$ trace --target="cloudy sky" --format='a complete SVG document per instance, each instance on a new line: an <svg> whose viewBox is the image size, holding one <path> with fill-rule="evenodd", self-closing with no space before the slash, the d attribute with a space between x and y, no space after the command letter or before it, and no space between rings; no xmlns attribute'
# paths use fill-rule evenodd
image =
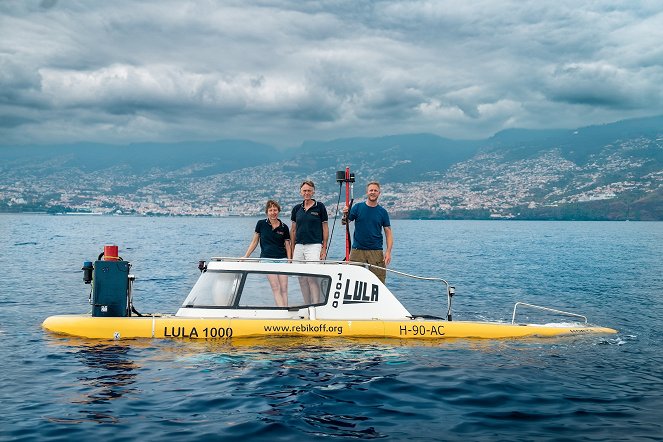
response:
<svg viewBox="0 0 663 442"><path fill-rule="evenodd" d="M659 0L566 0L388 1L335 0L325 1L283 0L197 1L165 0L147 1L0 0L0 144L53 143L88 141L116 143L246 138L288 148L306 140L426 132L453 138L483 138L505 128L571 128L635 117L663 114L663 3Z"/></svg>

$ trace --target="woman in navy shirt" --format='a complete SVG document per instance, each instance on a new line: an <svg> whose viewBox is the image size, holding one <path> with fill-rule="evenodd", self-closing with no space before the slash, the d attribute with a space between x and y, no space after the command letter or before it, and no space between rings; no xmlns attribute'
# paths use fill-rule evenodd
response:
<svg viewBox="0 0 663 442"><path fill-rule="evenodd" d="M256 225L253 238L244 256L246 259L250 256L259 242L261 249L260 258L282 259L286 258L291 260L291 256L290 236L288 226L281 221L278 217L281 209L280 205L274 200L268 200L265 207L266 219L259 220ZM288 279L287 275L268 274L267 276L275 298L276 305L280 307L287 307L288 303L287 287L288 283Z"/></svg>

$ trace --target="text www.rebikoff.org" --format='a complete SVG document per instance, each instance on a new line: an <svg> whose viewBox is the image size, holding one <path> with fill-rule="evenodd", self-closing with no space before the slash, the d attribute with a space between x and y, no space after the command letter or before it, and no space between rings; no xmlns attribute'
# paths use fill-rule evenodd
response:
<svg viewBox="0 0 663 442"><path fill-rule="evenodd" d="M315 333L336 333L341 336L343 332L343 326L336 326L324 324L315 325L307 324L298 324L300 325L288 326L274 326L264 325L264 332L282 332L287 333L291 332L300 333L304 332Z"/></svg>

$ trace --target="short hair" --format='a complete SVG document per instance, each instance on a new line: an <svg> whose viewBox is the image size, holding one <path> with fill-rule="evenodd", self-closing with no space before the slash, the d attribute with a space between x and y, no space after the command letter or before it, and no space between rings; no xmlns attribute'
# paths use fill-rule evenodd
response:
<svg viewBox="0 0 663 442"><path fill-rule="evenodd" d="M267 201L265 207L265 212L266 214L271 206L276 207L279 212L281 211L281 207L275 200L271 200L271 199Z"/></svg>
<svg viewBox="0 0 663 442"><path fill-rule="evenodd" d="M380 188L380 183L377 181L373 181L369 182L366 186L366 189L368 189L368 187L372 185L376 185L378 188L379 190Z"/></svg>
<svg viewBox="0 0 663 442"><path fill-rule="evenodd" d="M300 186L300 190L304 185L308 185L311 186L314 190L315 188L315 186L313 181L309 180L304 180Z"/></svg>

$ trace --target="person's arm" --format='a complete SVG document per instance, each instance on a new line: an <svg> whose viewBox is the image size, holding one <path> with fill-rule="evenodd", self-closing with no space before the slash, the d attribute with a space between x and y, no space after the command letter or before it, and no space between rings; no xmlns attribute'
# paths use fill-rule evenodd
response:
<svg viewBox="0 0 663 442"><path fill-rule="evenodd" d="M326 259L327 253L327 244L329 231L327 222L323 222L322 225L322 244L320 258L322 260Z"/></svg>
<svg viewBox="0 0 663 442"><path fill-rule="evenodd" d="M292 259L292 255L291 242L288 238L286 241L285 239L285 247L288 261Z"/></svg>
<svg viewBox="0 0 663 442"><path fill-rule="evenodd" d="M251 242L244 256L244 258L248 258L256 248L259 241L259 233L256 232L255 231Z"/></svg>
<svg viewBox="0 0 663 442"><path fill-rule="evenodd" d="M391 259L391 255L393 244L393 239L392 230L390 226L385 226L384 229L386 241L386 249L384 257L385 259L385 266L389 266Z"/></svg>
<svg viewBox="0 0 663 442"><path fill-rule="evenodd" d="M296 222L292 220L291 224L290 233L290 237L291 253L293 257L294 255L294 249L296 242Z"/></svg>

